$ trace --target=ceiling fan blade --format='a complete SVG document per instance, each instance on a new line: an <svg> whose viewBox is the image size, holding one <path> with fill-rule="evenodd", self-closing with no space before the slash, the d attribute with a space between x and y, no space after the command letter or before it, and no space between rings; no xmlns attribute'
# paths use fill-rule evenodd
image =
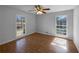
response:
<svg viewBox="0 0 79 59"><path fill-rule="evenodd" d="M44 12L43 10L42 13L46 14L45 10Z"/></svg>
<svg viewBox="0 0 79 59"><path fill-rule="evenodd" d="M35 6L35 10L38 11L39 9L39 8L36 4Z"/></svg>
<svg viewBox="0 0 79 59"><path fill-rule="evenodd" d="M40 5L35 5L36 10L38 11L43 10L42 6Z"/></svg>
<svg viewBox="0 0 79 59"><path fill-rule="evenodd" d="M37 8L37 5L35 5L35 8Z"/></svg>
<svg viewBox="0 0 79 59"><path fill-rule="evenodd" d="M46 9L42 9L45 10L50 10L50 8L44 8Z"/></svg>

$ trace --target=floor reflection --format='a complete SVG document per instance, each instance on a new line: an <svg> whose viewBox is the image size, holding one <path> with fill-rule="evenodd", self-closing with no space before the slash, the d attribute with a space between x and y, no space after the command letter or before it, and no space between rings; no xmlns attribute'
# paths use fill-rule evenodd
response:
<svg viewBox="0 0 79 59"><path fill-rule="evenodd" d="M54 45L64 49L67 49L67 40L66 39L58 38L56 37L51 43L51 45Z"/></svg>
<svg viewBox="0 0 79 59"><path fill-rule="evenodd" d="M27 46L27 41L24 37L23 39L17 41L16 44L16 52L25 52L25 50L24 50Z"/></svg>

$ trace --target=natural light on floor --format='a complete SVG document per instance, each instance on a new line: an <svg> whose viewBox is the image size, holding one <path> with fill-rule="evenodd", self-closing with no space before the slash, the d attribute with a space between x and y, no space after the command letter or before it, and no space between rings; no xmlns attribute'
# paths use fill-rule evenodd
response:
<svg viewBox="0 0 79 59"><path fill-rule="evenodd" d="M60 47L64 49L67 49L67 40L65 39L59 38L55 38L53 42L51 42L51 45L54 45Z"/></svg>
<svg viewBox="0 0 79 59"><path fill-rule="evenodd" d="M22 36L23 34L23 29L18 29L16 34L18 34L15 36L19 37L17 36Z"/></svg>

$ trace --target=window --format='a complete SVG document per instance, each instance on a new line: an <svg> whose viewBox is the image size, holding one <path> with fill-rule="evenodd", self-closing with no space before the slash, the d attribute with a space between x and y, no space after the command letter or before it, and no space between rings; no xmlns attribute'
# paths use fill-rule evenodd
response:
<svg viewBox="0 0 79 59"><path fill-rule="evenodd" d="M65 35L66 37L67 33L67 16L62 16L64 15L60 16L57 16L56 19L56 34L61 35Z"/></svg>

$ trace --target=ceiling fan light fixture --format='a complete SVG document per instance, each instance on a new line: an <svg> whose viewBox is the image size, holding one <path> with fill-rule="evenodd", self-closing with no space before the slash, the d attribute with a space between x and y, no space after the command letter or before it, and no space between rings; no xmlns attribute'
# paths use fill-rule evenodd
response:
<svg viewBox="0 0 79 59"><path fill-rule="evenodd" d="M36 13L40 15L44 13L40 11L38 11L38 12Z"/></svg>

